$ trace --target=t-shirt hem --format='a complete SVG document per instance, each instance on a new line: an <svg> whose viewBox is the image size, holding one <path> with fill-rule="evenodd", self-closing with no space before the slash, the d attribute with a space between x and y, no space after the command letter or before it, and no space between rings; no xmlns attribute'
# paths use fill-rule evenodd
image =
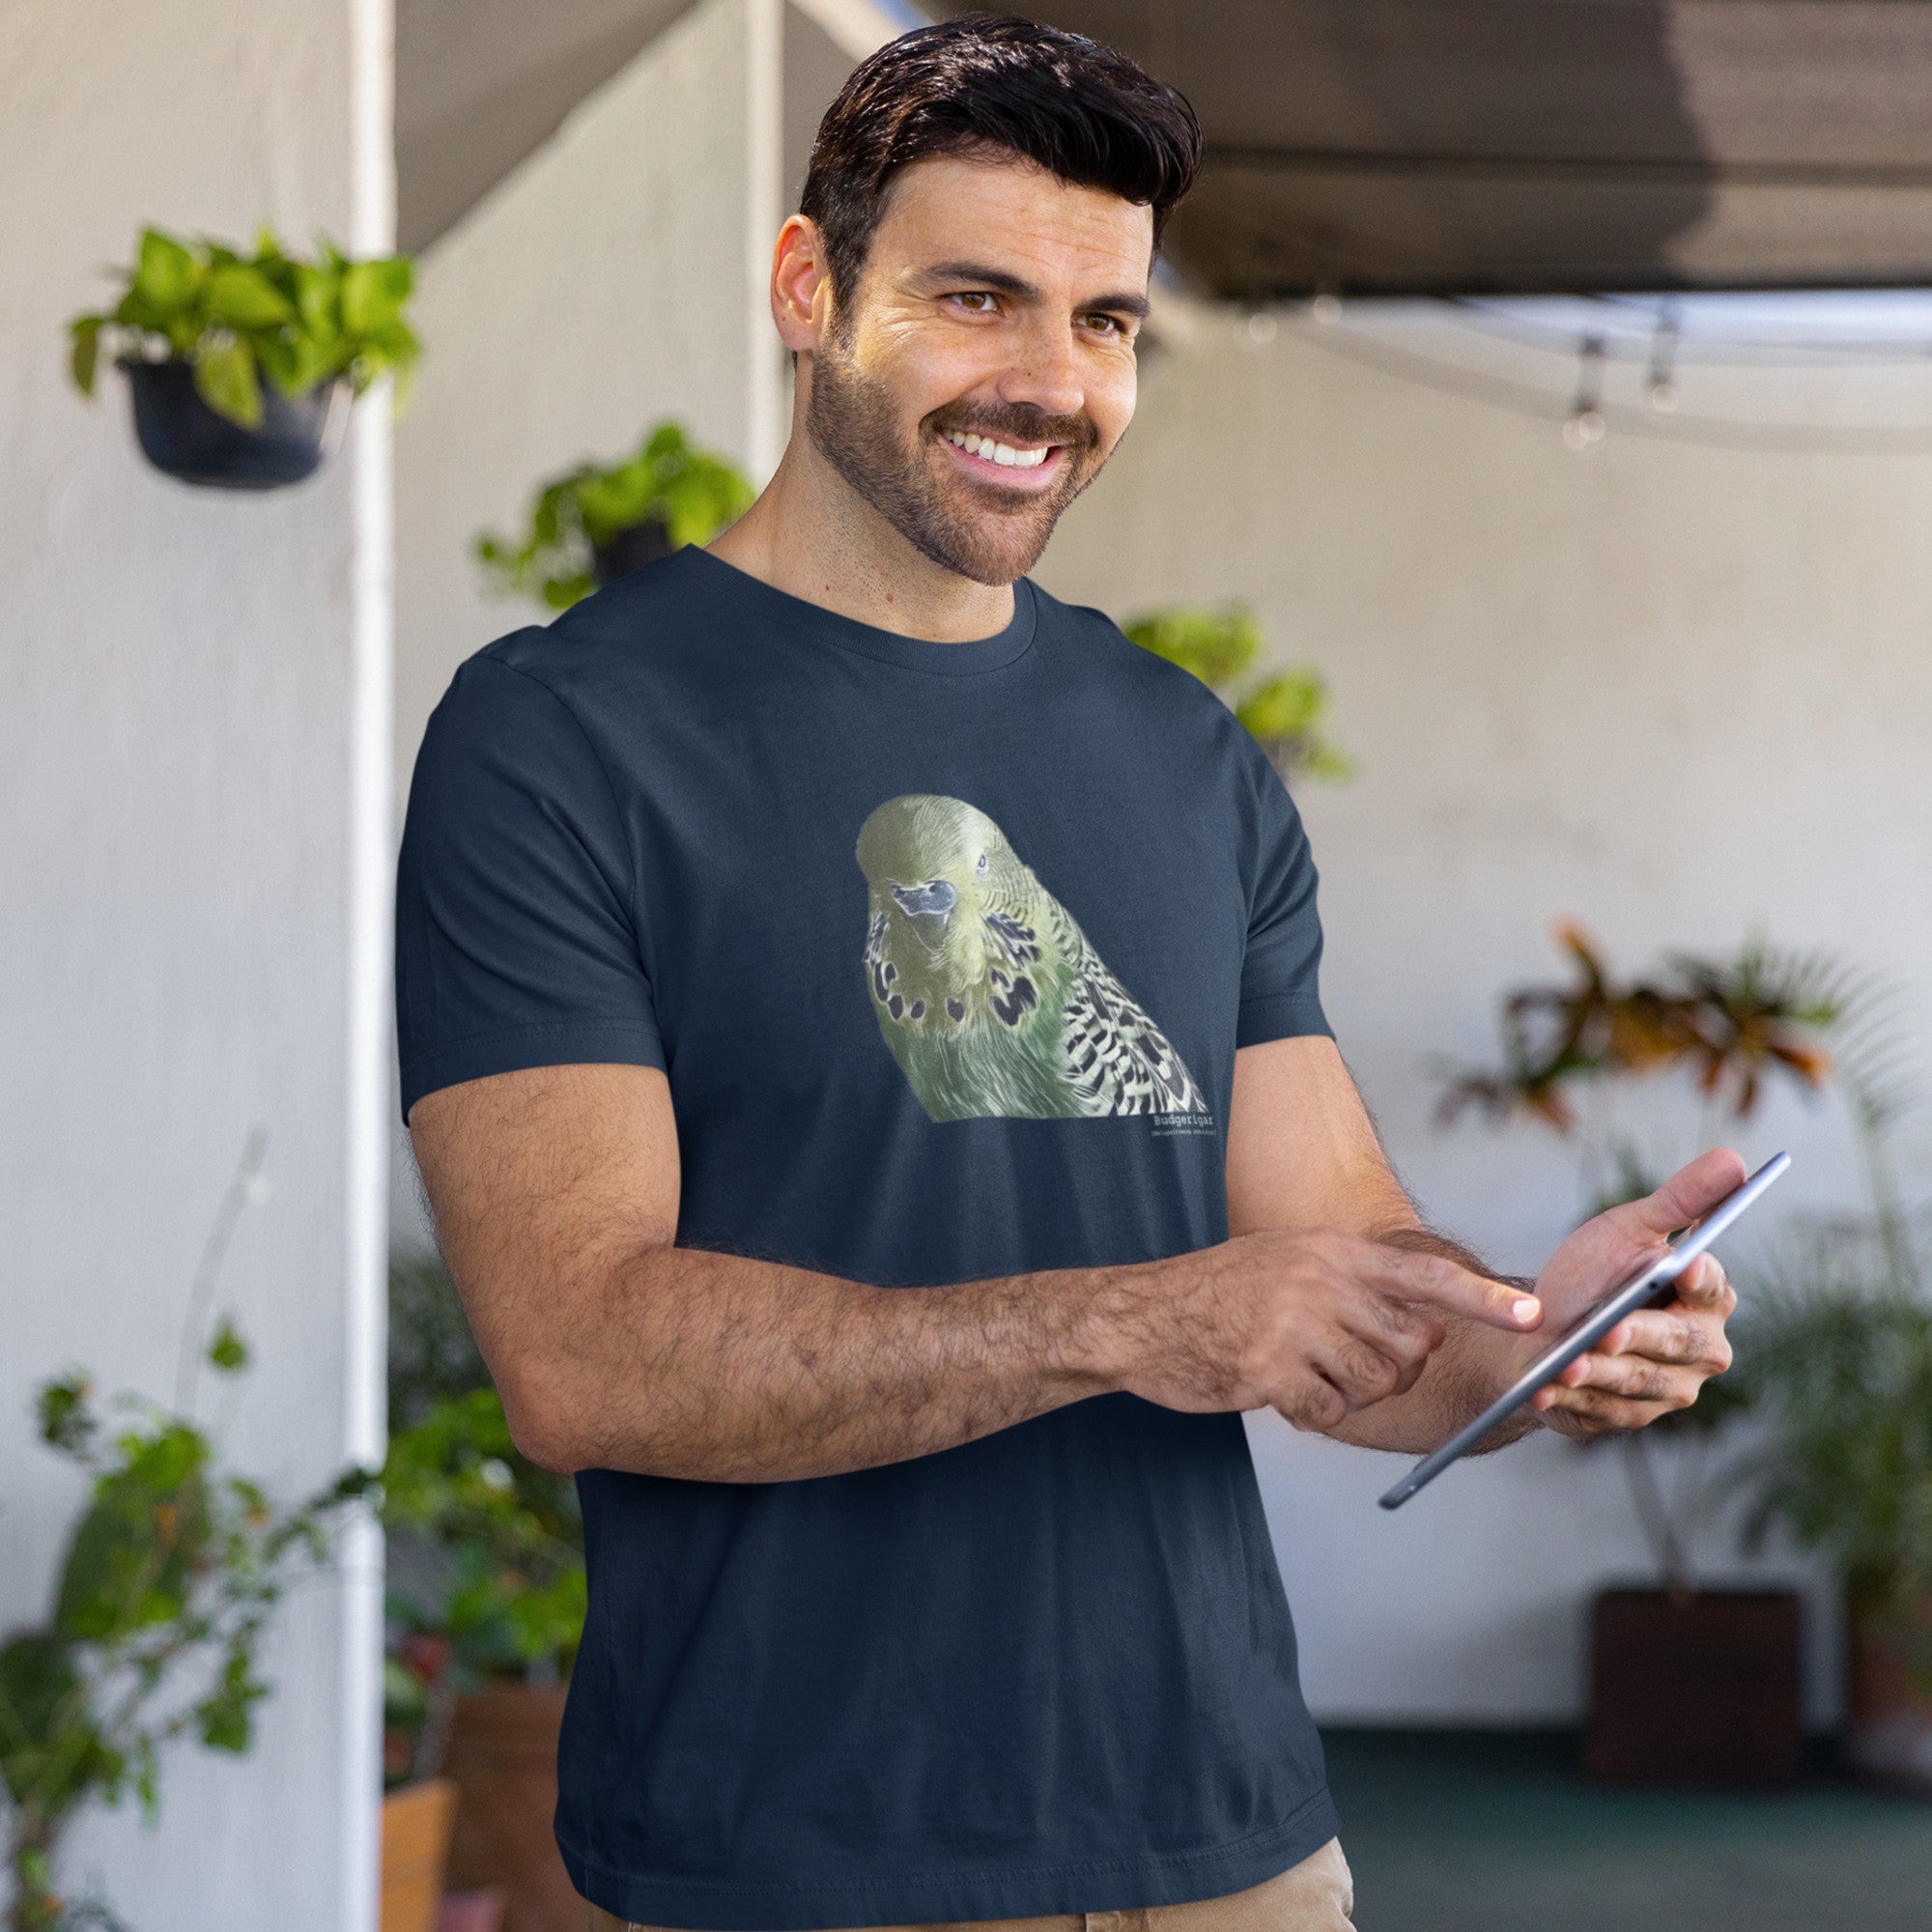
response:
<svg viewBox="0 0 1932 1932"><path fill-rule="evenodd" d="M1236 1048L1279 1038L1317 1036L1334 1037L1333 1031L1319 1002L1304 996L1289 995L1264 997L1245 1002L1238 1009L1236 1032Z"/></svg>
<svg viewBox="0 0 1932 1932"><path fill-rule="evenodd" d="M490 1075L546 1065L609 1063L667 1067L667 1060L657 1028L645 1021L604 1018L563 1020L521 1025L465 1037L425 1053L411 1056L401 1068L401 1112L405 1126L412 1104L429 1092Z"/></svg>
<svg viewBox="0 0 1932 1932"><path fill-rule="evenodd" d="M1287 1821L1237 1840L1189 1853L1051 1863L994 1871L920 1871L826 1882L659 1877L619 1870L586 1859L558 1833L558 1847L572 1881L585 1898L627 1922L710 1932L823 1932L823 1928L914 1924L1122 1910L1196 1902L1248 1889L1283 1873L1339 1834L1339 1820L1325 1784L1295 1808Z"/></svg>

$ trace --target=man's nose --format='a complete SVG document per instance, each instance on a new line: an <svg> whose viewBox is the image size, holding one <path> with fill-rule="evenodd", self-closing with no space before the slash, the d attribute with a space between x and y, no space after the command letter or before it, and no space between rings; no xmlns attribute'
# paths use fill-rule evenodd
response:
<svg viewBox="0 0 1932 1932"><path fill-rule="evenodd" d="M1029 405L1047 415L1067 416L1082 413L1086 394L1077 363L1071 326L1040 323L1026 332L1016 363L1003 376L997 387L1005 403Z"/></svg>

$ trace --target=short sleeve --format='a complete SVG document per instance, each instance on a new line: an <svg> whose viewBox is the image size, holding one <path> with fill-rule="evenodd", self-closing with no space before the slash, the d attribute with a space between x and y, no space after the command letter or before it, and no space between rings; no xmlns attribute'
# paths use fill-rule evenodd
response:
<svg viewBox="0 0 1932 1932"><path fill-rule="evenodd" d="M622 815L594 748L573 713L546 684L510 666L483 654L465 663L429 723L411 786L397 878L395 985L403 1116L427 1092L486 1075L542 1065L601 1061L666 1066L635 909L635 875Z"/></svg>
<svg viewBox="0 0 1932 1932"><path fill-rule="evenodd" d="M1236 1048L1275 1038L1333 1034L1320 1000L1318 984L1322 937L1317 907L1317 872L1298 810L1270 766L1258 759L1255 859L1236 1027Z"/></svg>

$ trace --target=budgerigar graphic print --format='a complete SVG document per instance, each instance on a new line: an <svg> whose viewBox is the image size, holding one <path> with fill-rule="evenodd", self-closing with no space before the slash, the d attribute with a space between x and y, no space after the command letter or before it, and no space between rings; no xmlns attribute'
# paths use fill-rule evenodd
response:
<svg viewBox="0 0 1932 1932"><path fill-rule="evenodd" d="M855 855L870 890L863 966L881 1034L927 1114L936 1122L993 1116L1044 1118L1207 1113L1207 1098L1168 1037L1101 959L1075 920L1027 865L993 818L962 799L938 795L902 795L876 807L861 829Z"/></svg>

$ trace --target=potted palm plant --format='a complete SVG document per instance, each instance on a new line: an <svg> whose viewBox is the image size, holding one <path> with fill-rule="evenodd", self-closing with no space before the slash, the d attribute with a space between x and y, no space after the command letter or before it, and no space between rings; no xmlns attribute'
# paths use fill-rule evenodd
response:
<svg viewBox="0 0 1932 1932"><path fill-rule="evenodd" d="M71 380L91 398L103 348L128 375L139 445L155 467L187 483L233 489L270 489L311 475L339 439L351 399L387 371L397 375L395 405L400 410L421 347L403 311L412 289L413 267L407 256L353 261L324 236L314 261L293 258L265 225L249 257L206 237L191 244L152 226L141 231L136 261L113 308L77 315L70 322Z"/></svg>
<svg viewBox="0 0 1932 1932"><path fill-rule="evenodd" d="M1932 1313L1922 1243L1908 1221L1881 1211L1859 1222L1822 1228L1791 1246L1770 1277L1756 1287L1740 1346L1740 1364L1768 1428L1736 1473L1751 1503L1746 1533L1753 1542L1780 1521L1800 1545L1827 1558L1842 1582L1846 1615L1846 1757L1854 1769L1886 1785L1932 1796Z"/></svg>
<svg viewBox="0 0 1932 1932"><path fill-rule="evenodd" d="M1736 1486L1714 1445L1753 1404L1757 1381L1737 1371L1707 1386L1697 1405L1615 1443L1636 1513L1660 1570L1658 1582L1601 1590L1592 1606L1592 1702L1583 1756L1587 1770L1609 1779L1749 1785L1789 1783L1801 1770L1800 1599L1794 1590L1717 1588L1700 1579L1692 1561L1694 1538ZM1452 1072L1437 1116L1447 1124L1471 1108L1496 1120L1521 1116L1568 1137L1578 1127L1580 1096L1669 1069L1689 1070L1705 1100L1739 1122L1750 1117L1773 1080L1813 1094L1835 1079L1861 1124L1883 1104L1885 1053L1875 1049L1874 1019L1885 1005L1884 990L1828 956L1785 953L1753 940L1728 960L1676 954L1651 979L1621 981L1581 929L1565 924L1558 936L1574 966L1569 982L1524 986L1504 997L1502 1065ZM1582 1160L1592 1212L1651 1191L1657 1180L1604 1116ZM1660 1465L1662 1445L1674 1444L1675 1481Z"/></svg>
<svg viewBox="0 0 1932 1932"><path fill-rule="evenodd" d="M1353 761L1327 738L1325 728L1329 698L1324 681L1312 668L1300 667L1241 685L1263 648L1260 622L1250 608L1237 602L1215 607L1173 606L1147 611L1125 620L1122 631L1136 644L1185 668L1222 696L1237 719L1266 753L1285 783L1303 779L1345 780L1354 775Z"/></svg>
<svg viewBox="0 0 1932 1932"><path fill-rule="evenodd" d="M507 594L531 597L555 611L685 544L705 544L748 508L755 495L748 477L727 457L695 444L678 423L666 419L647 432L635 453L613 465L583 463L541 485L530 506L525 535L514 540L484 531L474 540L474 552L495 586Z"/></svg>

